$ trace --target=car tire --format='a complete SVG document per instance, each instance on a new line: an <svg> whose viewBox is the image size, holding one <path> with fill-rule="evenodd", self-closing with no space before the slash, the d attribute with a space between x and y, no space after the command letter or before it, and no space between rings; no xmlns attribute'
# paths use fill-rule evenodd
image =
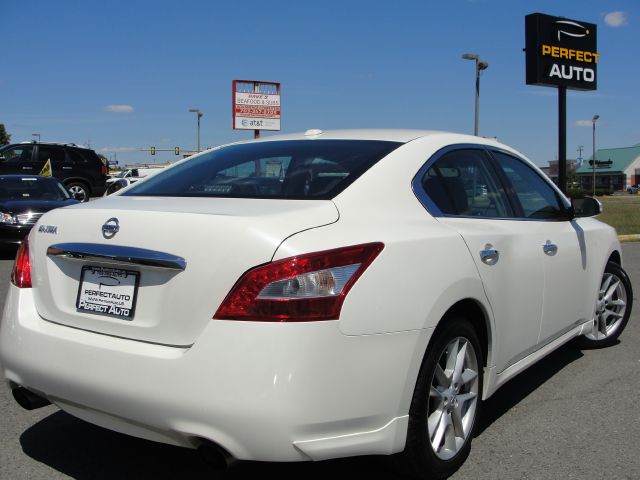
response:
<svg viewBox="0 0 640 480"><path fill-rule="evenodd" d="M466 319L460 317L444 318L442 327L437 329L423 360L416 384L409 414L409 423L405 448L403 452L394 456L394 464L403 473L412 478L446 478L456 471L464 462L469 454L479 415L483 381L482 376L483 362L481 346L476 331Z"/></svg>
<svg viewBox="0 0 640 480"><path fill-rule="evenodd" d="M619 337L627 325L631 312L633 301L633 293L631 283L627 274L621 266L613 262L608 262L604 271L596 300L594 324L594 331L578 338L578 345L582 348L599 348L608 347L616 344Z"/></svg>
<svg viewBox="0 0 640 480"><path fill-rule="evenodd" d="M67 191L68 190L72 197L81 202L88 202L90 197L90 190L88 186L82 182L74 181L66 184Z"/></svg>

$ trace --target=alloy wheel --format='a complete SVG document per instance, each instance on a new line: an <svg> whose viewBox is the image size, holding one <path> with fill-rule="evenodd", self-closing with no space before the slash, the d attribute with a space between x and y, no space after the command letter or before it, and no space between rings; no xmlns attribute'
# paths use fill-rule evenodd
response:
<svg viewBox="0 0 640 480"><path fill-rule="evenodd" d="M621 279L615 273L605 272L604 274L596 303L594 331L585 336L591 340L601 340L609 337L616 333L620 326L625 315L627 307L627 295L625 287Z"/></svg>
<svg viewBox="0 0 640 480"><path fill-rule="evenodd" d="M442 352L436 365L430 388L428 407L428 415L427 424L430 443L436 456L442 460L448 460L455 456L463 447L473 428L478 402L478 388L479 384L477 356L473 346L469 340L463 337L458 337L449 342Z"/></svg>

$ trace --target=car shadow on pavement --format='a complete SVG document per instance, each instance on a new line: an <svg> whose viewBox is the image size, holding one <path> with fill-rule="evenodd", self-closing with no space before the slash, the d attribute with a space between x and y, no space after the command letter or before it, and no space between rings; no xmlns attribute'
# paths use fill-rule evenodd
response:
<svg viewBox="0 0 640 480"><path fill-rule="evenodd" d="M29 428L20 437L20 443L26 455L72 478L97 480L128 479L173 479L177 478L198 479L244 479L277 478L284 480L305 478L310 480L363 475L373 480L380 479L392 480L397 477L388 469L383 457L363 457L317 462L283 463L251 462L240 462L226 471L216 470L209 466L195 450L171 446L139 439L107 430L80 420L62 411L58 411Z"/></svg>
<svg viewBox="0 0 640 480"><path fill-rule="evenodd" d="M372 480L381 479L389 480L404 478L393 474L385 457L362 457L316 462L286 463L241 462L227 471L212 470L195 450L165 445L124 435L87 423L59 410L29 428L20 436L20 443L25 454L37 461L75 479L109 480L113 478L160 479L180 478L199 479L250 479L274 477L284 480L304 478L310 480L352 476L363 476ZM478 437L498 419L566 366L583 356L582 352L572 345L567 345L554 352L506 384L490 399L484 404L477 434Z"/></svg>
<svg viewBox="0 0 640 480"><path fill-rule="evenodd" d="M551 353L503 385L493 396L483 403L476 436L480 436L489 426L564 368L573 362L583 357L583 353L572 341Z"/></svg>

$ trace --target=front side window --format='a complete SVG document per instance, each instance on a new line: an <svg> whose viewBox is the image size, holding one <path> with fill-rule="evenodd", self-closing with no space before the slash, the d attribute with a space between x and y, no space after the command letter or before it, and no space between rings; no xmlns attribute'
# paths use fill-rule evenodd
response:
<svg viewBox="0 0 640 480"><path fill-rule="evenodd" d="M478 217L501 218L512 217L512 213L505 193L491 169L488 158L482 150L468 149L462 149L446 153L435 161L426 172L422 180L422 185L425 192L443 214L470 217Z"/></svg>
<svg viewBox="0 0 640 480"><path fill-rule="evenodd" d="M238 198L328 199L333 198L378 161L400 146L399 142L352 140L296 140L292 141L272 141L232 145L214 150L168 169L131 188L122 195L133 196L233 197Z"/></svg>
<svg viewBox="0 0 640 480"><path fill-rule="evenodd" d="M504 153L491 151L492 155L496 160L509 182L519 205L515 206L521 210L517 215L529 219L556 220L566 219L566 211L554 189L534 170L522 161Z"/></svg>
<svg viewBox="0 0 640 480"><path fill-rule="evenodd" d="M33 146L29 145L27 146L18 146L8 149L7 149L0 153L0 155L4 157L4 162L13 163L17 163L32 162L32 156Z"/></svg>

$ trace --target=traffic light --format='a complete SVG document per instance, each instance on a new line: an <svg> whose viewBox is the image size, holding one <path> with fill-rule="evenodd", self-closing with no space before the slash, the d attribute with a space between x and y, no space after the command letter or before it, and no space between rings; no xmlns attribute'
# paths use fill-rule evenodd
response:
<svg viewBox="0 0 640 480"><path fill-rule="evenodd" d="M155 155L156 153L156 147L150 147L150 151L151 155Z"/></svg>
<svg viewBox="0 0 640 480"><path fill-rule="evenodd" d="M174 151L176 156L179 155L180 155L180 147L175 147Z"/></svg>

